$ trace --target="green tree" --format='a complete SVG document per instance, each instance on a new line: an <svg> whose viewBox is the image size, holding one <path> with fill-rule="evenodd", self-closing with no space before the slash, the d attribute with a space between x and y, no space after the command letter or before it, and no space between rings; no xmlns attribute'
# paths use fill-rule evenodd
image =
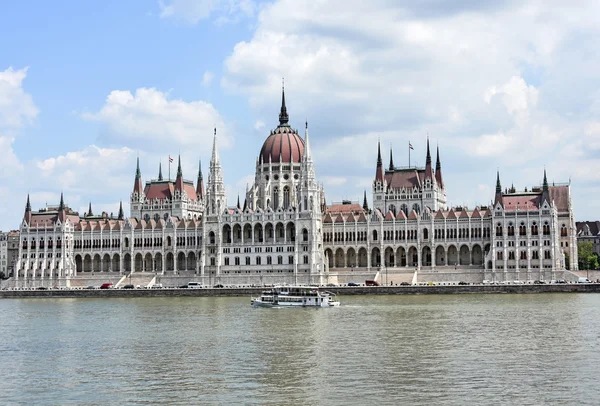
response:
<svg viewBox="0 0 600 406"><path fill-rule="evenodd" d="M599 268L599 262L597 254L593 252L593 248L592 241L579 241L578 245L579 269L584 270L593 270Z"/></svg>

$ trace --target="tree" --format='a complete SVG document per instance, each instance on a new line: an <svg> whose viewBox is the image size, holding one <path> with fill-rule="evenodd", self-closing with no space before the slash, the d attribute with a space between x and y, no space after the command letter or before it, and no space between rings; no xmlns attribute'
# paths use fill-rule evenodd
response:
<svg viewBox="0 0 600 406"><path fill-rule="evenodd" d="M598 255L593 252L593 248L592 241L579 241L578 244L579 270L593 270L599 268L599 262Z"/></svg>
<svg viewBox="0 0 600 406"><path fill-rule="evenodd" d="M570 258L569 253L566 252L564 253L565 257L565 268L566 270L570 270Z"/></svg>

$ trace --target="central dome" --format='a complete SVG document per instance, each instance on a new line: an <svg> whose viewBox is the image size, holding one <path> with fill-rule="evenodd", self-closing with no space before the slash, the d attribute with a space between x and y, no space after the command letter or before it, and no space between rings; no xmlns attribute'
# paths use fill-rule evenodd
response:
<svg viewBox="0 0 600 406"><path fill-rule="evenodd" d="M280 125L274 130L270 134L263 144L260 153L259 158L264 164L273 163L290 163L288 162L300 163L304 154L304 140L298 135L297 131L291 128L288 123L289 119L285 103L285 93L282 89L282 102L281 111L279 117Z"/></svg>
<svg viewBox="0 0 600 406"><path fill-rule="evenodd" d="M284 126L280 125L273 131L265 141L260 152L260 157L263 163L290 163L288 162L300 163L304 154L304 141L295 130L288 126Z"/></svg>

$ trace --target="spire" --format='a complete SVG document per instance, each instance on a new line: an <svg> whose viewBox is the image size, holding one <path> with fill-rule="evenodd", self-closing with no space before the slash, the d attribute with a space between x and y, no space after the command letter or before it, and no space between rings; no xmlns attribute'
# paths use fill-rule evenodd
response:
<svg viewBox="0 0 600 406"><path fill-rule="evenodd" d="M551 199L549 191L549 187L547 179L546 169L544 168L543 186L542 193L542 202L546 201L549 204L551 204Z"/></svg>
<svg viewBox="0 0 600 406"><path fill-rule="evenodd" d="M381 155L380 142L378 139L378 153L377 164L375 181L379 181L383 183L384 176L383 171L382 160Z"/></svg>
<svg viewBox="0 0 600 406"><path fill-rule="evenodd" d="M159 162L159 168L158 181L163 181L163 177L162 172L161 162Z"/></svg>
<svg viewBox="0 0 600 406"><path fill-rule="evenodd" d="M306 119L305 124L305 144L304 155L305 159L309 160L311 157L310 147L308 129L308 123Z"/></svg>
<svg viewBox="0 0 600 406"><path fill-rule="evenodd" d="M64 203L63 192L61 192L61 194L59 206L58 211L61 211L65 209Z"/></svg>
<svg viewBox="0 0 600 406"><path fill-rule="evenodd" d="M427 137L427 149L426 160L425 175L425 179L428 179L433 180L434 175L433 177L432 163L430 151L429 137Z"/></svg>
<svg viewBox="0 0 600 406"><path fill-rule="evenodd" d="M30 197L28 192L27 196L26 207L25 209L26 213L29 212L31 212Z"/></svg>
<svg viewBox="0 0 600 406"><path fill-rule="evenodd" d="M136 175L136 181L139 178L141 178L141 173L139 163L139 155L137 158Z"/></svg>
<svg viewBox="0 0 600 406"><path fill-rule="evenodd" d="M436 148L436 161L435 176L436 182L439 187L443 189L444 187L443 179L442 175L439 150L439 144Z"/></svg>
<svg viewBox="0 0 600 406"><path fill-rule="evenodd" d="M499 203L504 208L503 197L502 189L500 181L499 172L499 171L497 171L497 177L495 195L495 200L494 205L496 205Z"/></svg>
<svg viewBox="0 0 600 406"><path fill-rule="evenodd" d="M199 168L198 175L196 192L199 199L203 199L205 193L204 190L203 176L202 171L201 160L199 160Z"/></svg>
<svg viewBox="0 0 600 406"><path fill-rule="evenodd" d="M247 199L244 200L243 210L244 212L247 208Z"/></svg>
<svg viewBox="0 0 600 406"><path fill-rule="evenodd" d="M240 201L240 197L238 192L237 203L237 208L240 209L241 209Z"/></svg>
<svg viewBox="0 0 600 406"><path fill-rule="evenodd" d="M122 205L122 201L120 201L119 211L118 214L118 218L119 220L123 220L124 218L124 214Z"/></svg>
<svg viewBox="0 0 600 406"><path fill-rule="evenodd" d="M394 170L393 156L392 151L392 147L390 143L390 157L389 170L392 171Z"/></svg>
<svg viewBox="0 0 600 406"><path fill-rule="evenodd" d="M500 179L499 175L499 171L497 171L496 191L496 194L501 193L502 191Z"/></svg>
<svg viewBox="0 0 600 406"><path fill-rule="evenodd" d="M143 187L142 183L140 167L139 162L139 155L137 158L136 172L133 193L138 193L138 199L141 199L141 197L143 193Z"/></svg>
<svg viewBox="0 0 600 406"><path fill-rule="evenodd" d="M368 209L368 205L366 191L365 189L364 193L363 208L366 212Z"/></svg>
<svg viewBox="0 0 600 406"><path fill-rule="evenodd" d="M285 100L285 94L284 85L282 82L282 102L279 117L280 126L289 126L288 124L289 118L286 107Z"/></svg>
<svg viewBox="0 0 600 406"><path fill-rule="evenodd" d="M89 204L88 212L87 216L93 216L92 208L91 203L90 201Z"/></svg>
<svg viewBox="0 0 600 406"><path fill-rule="evenodd" d="M183 177L182 172L180 155L178 155L178 163L177 176L176 178L174 190L178 190L183 193L184 188L183 181Z"/></svg>
<svg viewBox="0 0 600 406"><path fill-rule="evenodd" d="M216 126L214 129L213 146L211 161L211 163L217 164L219 160L218 152L217 147L217 131Z"/></svg>

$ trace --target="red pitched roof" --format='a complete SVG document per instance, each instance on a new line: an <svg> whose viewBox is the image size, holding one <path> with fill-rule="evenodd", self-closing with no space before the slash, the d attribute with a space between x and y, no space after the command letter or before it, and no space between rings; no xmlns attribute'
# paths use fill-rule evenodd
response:
<svg viewBox="0 0 600 406"><path fill-rule="evenodd" d="M352 204L331 204L333 205L327 207L327 212L335 214L340 213L352 213L350 212L358 213L364 210L361 205L359 204L350 203Z"/></svg>
<svg viewBox="0 0 600 406"><path fill-rule="evenodd" d="M397 220L405 220L408 218L403 210L399 210L399 211L396 217Z"/></svg>
<svg viewBox="0 0 600 406"><path fill-rule="evenodd" d="M418 218L418 216L415 210L412 210L408 217L408 219L413 220L419 219Z"/></svg>
<svg viewBox="0 0 600 406"><path fill-rule="evenodd" d="M504 208L505 211L526 210L538 210L541 196L541 193L537 194L509 194L503 196Z"/></svg>
<svg viewBox="0 0 600 406"><path fill-rule="evenodd" d="M463 209L460 214L459 217L460 218L467 218L468 220L469 216L468 211L465 209Z"/></svg>
<svg viewBox="0 0 600 406"><path fill-rule="evenodd" d="M569 185L561 185L559 186L549 186L550 197L554 202L559 212L564 212L568 211L569 207Z"/></svg>
<svg viewBox="0 0 600 406"><path fill-rule="evenodd" d="M442 210L440 208L436 213L434 218L437 219L444 219L446 218Z"/></svg>
<svg viewBox="0 0 600 406"><path fill-rule="evenodd" d="M393 212L390 209L386 215L384 219L384 220L389 221L393 221L395 217L394 216Z"/></svg>
<svg viewBox="0 0 600 406"><path fill-rule="evenodd" d="M456 219L457 217L454 209L452 207L448 213L446 217L448 219Z"/></svg>
<svg viewBox="0 0 600 406"><path fill-rule="evenodd" d="M397 189L404 188L411 189L415 187L419 188L422 182L424 175L424 170L408 169L402 169L398 170L395 170L391 172L386 172L385 177L388 187L393 189Z"/></svg>
<svg viewBox="0 0 600 406"><path fill-rule="evenodd" d="M360 222L365 222L367 221L366 216L364 212L361 212L358 217L357 221Z"/></svg>
<svg viewBox="0 0 600 406"><path fill-rule="evenodd" d="M335 217L335 221L336 223L343 222L344 222L344 219L341 213L340 212L336 218Z"/></svg>

